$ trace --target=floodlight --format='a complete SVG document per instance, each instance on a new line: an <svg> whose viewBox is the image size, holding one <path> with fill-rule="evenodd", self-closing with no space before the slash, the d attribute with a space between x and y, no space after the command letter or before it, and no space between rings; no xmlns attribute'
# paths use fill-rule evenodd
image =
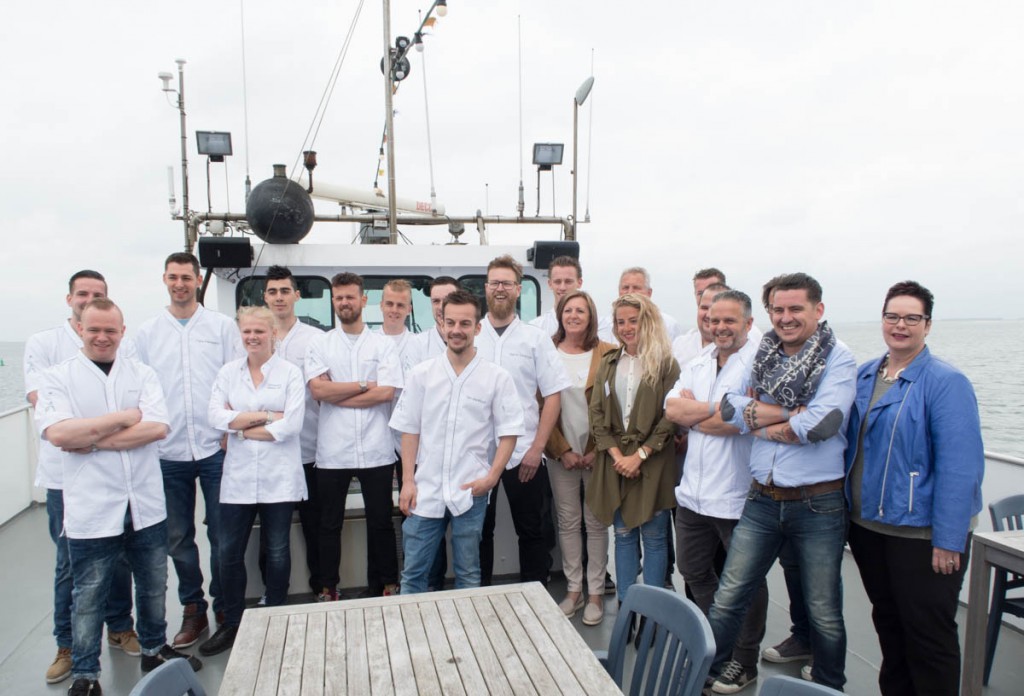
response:
<svg viewBox="0 0 1024 696"><path fill-rule="evenodd" d="M198 154L210 157L211 161L218 162L222 162L225 156L231 156L233 153L232 149L231 134L227 132L196 131Z"/></svg>

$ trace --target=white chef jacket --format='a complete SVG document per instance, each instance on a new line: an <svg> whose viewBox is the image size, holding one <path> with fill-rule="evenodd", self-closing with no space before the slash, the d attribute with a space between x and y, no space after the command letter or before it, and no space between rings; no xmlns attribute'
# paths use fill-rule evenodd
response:
<svg viewBox="0 0 1024 696"><path fill-rule="evenodd" d="M81 338L72 325L72 320L67 320L58 326L32 335L26 342L23 365L26 396L31 393L40 389L43 382L43 373L48 369L78 354L83 346ZM62 467L60 450L41 437L39 444L37 469L34 486L57 490L62 489ZM117 353L117 358L133 358L137 355L134 343L123 337Z"/></svg>
<svg viewBox="0 0 1024 696"><path fill-rule="evenodd" d="M211 456L219 450L222 433L208 423L208 407L212 386L221 367L233 360L245 355L237 325L234 320L200 306L184 326L166 309L141 325L136 338L139 360L153 367L161 381L171 419L171 433L160 444L160 459L175 461L193 461Z"/></svg>
<svg viewBox="0 0 1024 696"><path fill-rule="evenodd" d="M698 428L689 430L688 446L682 478L675 491L678 504L699 514L724 519L740 519L752 478L750 467L750 455L753 435L716 436L702 433ZM752 363L757 351L758 342L748 339L744 346L730 357L719 373L717 366L719 348L713 344L682 368L679 379L667 398L675 398L681 389L690 389L697 400L717 403L727 393L746 393L750 379Z"/></svg>
<svg viewBox="0 0 1024 696"><path fill-rule="evenodd" d="M317 468L332 469L359 469L383 466L395 462L394 439L388 424L391 408L391 403L384 403L365 408L353 408L322 402L320 410L316 462ZM398 388L403 386L401 366L394 343L387 337L364 328L354 344L339 326L311 341L307 351L305 375L309 381L326 372L333 382L375 381L377 385Z"/></svg>
<svg viewBox="0 0 1024 696"><path fill-rule="evenodd" d="M220 487L219 502L233 504L279 503L307 499L307 490L302 467L300 437L302 430L306 396L302 370L275 354L260 368L264 378L259 386L254 385L246 357L235 360L221 368L214 383L209 404L209 421L214 428L229 434ZM228 424L244 411L261 411L284 412L284 417L265 426L274 438L273 442L237 438Z"/></svg>
<svg viewBox="0 0 1024 696"><path fill-rule="evenodd" d="M601 340L618 345L618 341L613 334L614 318L610 313L601 317L599 321L598 333ZM666 331L669 342L672 343L678 336L682 334L682 328L674 318L662 311L661 315Z"/></svg>
<svg viewBox="0 0 1024 696"><path fill-rule="evenodd" d="M426 330L419 333L414 336L414 346L416 350L417 363L437 356L446 352L446 344L435 324Z"/></svg>
<svg viewBox="0 0 1024 696"><path fill-rule="evenodd" d="M421 361L419 347L416 341L418 335L405 330L400 335L389 335L384 333L382 326L374 331L393 342L397 351L403 378L403 383L411 368ZM401 447L401 433L392 429L392 433L396 452L400 455ZM396 389L390 408L388 416L390 420L394 408L401 396L401 389Z"/></svg>
<svg viewBox="0 0 1024 696"><path fill-rule="evenodd" d="M540 410L537 400L538 392L545 398L571 386L571 381L551 339L540 330L523 322L516 316L499 337L487 315L483 318L481 331L475 341L479 356L502 367L510 373L519 396L524 415L524 436L519 438L514 452L507 466L508 470L517 467L532 444L537 432Z"/></svg>
<svg viewBox="0 0 1024 696"><path fill-rule="evenodd" d="M276 342L275 353L300 369L304 375L306 353L309 343L316 337L325 334L321 330L297 320L285 337ZM301 450L301 461L305 464L315 462L318 421L320 403L313 399L307 384L308 380L303 379L306 391L305 402L305 410L302 431L300 438Z"/></svg>
<svg viewBox="0 0 1024 696"><path fill-rule="evenodd" d="M558 329L558 321L555 315L555 309L553 308L528 322L530 325L539 328L547 337L552 337Z"/></svg>
<svg viewBox="0 0 1024 696"><path fill-rule="evenodd" d="M713 341L707 345L703 345L703 340L697 328L693 328L675 339L672 344L672 352L681 368L698 356L713 349ZM762 331L753 324L748 334L748 341L758 345L762 337Z"/></svg>
<svg viewBox="0 0 1024 696"><path fill-rule="evenodd" d="M67 484L64 493L64 530L69 538L91 539L123 535L126 507L130 507L133 529L140 530L163 521L166 517L164 492L157 441L138 448L120 451L100 450L85 455L60 451L63 479ZM116 358L108 376L82 353L82 351L44 373L36 411L36 421L41 437L50 426L68 419L91 418L131 408L141 409L143 422L170 423L158 377L152 369L132 358Z"/></svg>
<svg viewBox="0 0 1024 696"><path fill-rule="evenodd" d="M466 513L473 505L471 490L462 490L462 485L487 475L492 465L491 455L496 438L507 436L522 436L524 432L523 414L511 375L504 369L483 359L478 353L458 376L445 353L421 363L410 370L402 396L391 418L391 427L400 432L419 435L415 476L417 491L415 514L423 517L442 518L446 509L456 516Z"/></svg>

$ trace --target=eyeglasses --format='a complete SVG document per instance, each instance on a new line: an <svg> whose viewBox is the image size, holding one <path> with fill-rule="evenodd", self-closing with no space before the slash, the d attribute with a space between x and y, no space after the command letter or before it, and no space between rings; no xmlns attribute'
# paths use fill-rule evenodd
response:
<svg viewBox="0 0 1024 696"><path fill-rule="evenodd" d="M915 314L901 315L894 313L890 313L886 312L881 315L886 324L895 325L901 320L908 326L916 326L923 320L931 319L929 315Z"/></svg>
<svg viewBox="0 0 1024 696"><path fill-rule="evenodd" d="M485 284L488 288L495 289L501 288L506 290L511 289L518 284L514 281L509 281L487 281Z"/></svg>

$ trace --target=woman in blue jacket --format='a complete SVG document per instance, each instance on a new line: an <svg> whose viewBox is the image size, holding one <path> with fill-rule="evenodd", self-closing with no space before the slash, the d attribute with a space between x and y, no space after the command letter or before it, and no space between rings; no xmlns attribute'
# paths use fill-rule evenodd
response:
<svg viewBox="0 0 1024 696"><path fill-rule="evenodd" d="M883 656L878 682L883 695L957 694L960 681L960 651L955 614L968 559L970 535L980 510L984 457L977 403L970 381L954 367L932 356L924 343L932 325L933 295L919 283L908 281L891 286L884 301L881 330L889 352L859 368L856 399L850 414L846 457L848 498L851 508L850 545L873 609L872 615Z"/></svg>

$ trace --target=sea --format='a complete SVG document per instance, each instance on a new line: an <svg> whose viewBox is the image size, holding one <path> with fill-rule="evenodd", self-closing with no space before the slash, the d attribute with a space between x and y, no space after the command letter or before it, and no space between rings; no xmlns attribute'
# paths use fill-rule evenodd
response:
<svg viewBox="0 0 1024 696"><path fill-rule="evenodd" d="M979 319L975 320L934 320L927 342L933 354L956 366L968 376L975 388L979 404L985 449L990 452L1024 458L1024 435L1017 430L1024 421L1024 320L1000 320ZM25 404L22 361L24 349L24 342L0 342L0 413ZM860 363L881 355L885 349L879 321L855 323L837 323L831 325L838 338L850 348Z"/></svg>

